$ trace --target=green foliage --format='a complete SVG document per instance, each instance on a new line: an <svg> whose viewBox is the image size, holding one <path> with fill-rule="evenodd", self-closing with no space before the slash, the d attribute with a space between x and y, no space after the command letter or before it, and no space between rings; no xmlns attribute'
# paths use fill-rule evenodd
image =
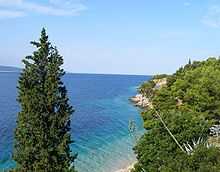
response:
<svg viewBox="0 0 220 172"><path fill-rule="evenodd" d="M154 74L153 79L160 79L168 77L170 75L165 74L161 74L159 75L155 75Z"/></svg>
<svg viewBox="0 0 220 172"><path fill-rule="evenodd" d="M209 127L215 123L219 123L220 115L220 60L215 58L209 58L208 60L200 62L191 62L185 66L180 68L174 75L166 76L167 80L167 86L157 90L148 87L148 90L152 89L153 93L152 102L155 109L149 110L149 109L141 113L144 120L144 127L148 130L138 143L134 149L137 156L138 162L135 166L134 172L140 172L144 171L148 172L161 171L167 172L178 171L183 172L200 171L220 171L220 153L219 149L214 147L208 148L204 146L198 146L191 155L184 153L176 144L155 114L155 110L159 111L160 114L167 126L178 141L182 146L186 143L192 144L192 141L202 137L205 142L208 137Z"/></svg>
<svg viewBox="0 0 220 172"><path fill-rule="evenodd" d="M139 92L144 95L148 97L154 96L153 95L153 89L155 85L155 82L154 84L153 80L148 81L150 82L146 82L142 84L139 88Z"/></svg>
<svg viewBox="0 0 220 172"><path fill-rule="evenodd" d="M57 49L50 44L45 30L43 28L39 42L31 42L37 49L32 56L27 56L23 61L25 67L19 79L18 90L18 101L20 104L21 110L18 115L16 131L15 132L15 142L13 158L18 165L14 171L25 172L67 172L74 171L73 161L76 157L71 154L70 147L71 142L70 127L70 117L73 112L72 106L69 105L69 100L67 95L67 91L60 78L65 74L61 66L63 63L63 58L59 54Z"/></svg>

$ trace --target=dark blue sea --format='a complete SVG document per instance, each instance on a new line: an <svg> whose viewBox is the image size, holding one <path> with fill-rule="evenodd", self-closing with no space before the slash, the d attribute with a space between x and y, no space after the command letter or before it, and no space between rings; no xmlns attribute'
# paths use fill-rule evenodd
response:
<svg viewBox="0 0 220 172"><path fill-rule="evenodd" d="M74 106L75 111L71 119L72 132L72 137L75 142L71 146L72 150L78 154L78 157L75 163L76 169L80 172L113 172L118 169L123 168L135 161L135 156L132 150L136 140L129 134L128 126L130 120L135 121L137 129L137 136L144 132L142 120L139 114L139 110L130 103L128 98L136 94L136 90L137 86L151 77L147 76L113 75L85 74L66 74L63 80L66 85L70 99L70 103ZM16 101L17 92L16 87L19 73L6 73L0 73L0 158L0 171L14 166L11 156L13 148L13 136L16 123L16 117L20 107Z"/></svg>

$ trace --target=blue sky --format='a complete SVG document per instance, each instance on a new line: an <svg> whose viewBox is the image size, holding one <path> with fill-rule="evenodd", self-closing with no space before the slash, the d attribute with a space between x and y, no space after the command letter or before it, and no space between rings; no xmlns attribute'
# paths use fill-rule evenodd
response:
<svg viewBox="0 0 220 172"><path fill-rule="evenodd" d="M128 74L146 74L173 73L180 66L188 62L188 59L197 60L205 59L210 56L220 56L220 2L217 0L109 0L0 0L0 65L22 66L21 59L32 52L34 50L29 43L32 40L37 40L42 27L46 27L52 43L56 45L63 56L65 61L64 67L67 71L79 73L105 73Z"/></svg>

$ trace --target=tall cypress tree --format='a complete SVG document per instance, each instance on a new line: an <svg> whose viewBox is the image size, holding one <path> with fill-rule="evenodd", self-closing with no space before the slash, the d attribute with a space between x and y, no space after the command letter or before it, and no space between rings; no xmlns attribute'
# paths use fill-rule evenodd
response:
<svg viewBox="0 0 220 172"><path fill-rule="evenodd" d="M43 28L39 42L31 42L37 49L31 56L27 56L23 61L25 67L23 70L19 79L18 90L18 101L20 104L21 110L18 115L17 125L15 133L15 145L13 157L17 164L15 171L24 172L74 172L73 162L76 156L71 155L70 145L72 142L70 132L70 117L73 112L73 109L69 102L66 89L61 80L62 76L65 74L63 69L60 68L63 63L63 58L59 54L57 49L50 44L45 30Z"/></svg>

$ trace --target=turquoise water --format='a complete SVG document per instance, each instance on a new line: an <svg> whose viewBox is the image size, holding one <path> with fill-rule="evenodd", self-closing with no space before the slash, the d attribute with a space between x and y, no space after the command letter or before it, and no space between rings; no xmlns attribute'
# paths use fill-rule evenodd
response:
<svg viewBox="0 0 220 172"><path fill-rule="evenodd" d="M75 142L71 145L72 151L78 153L78 157L75 163L76 169L80 172L113 172L118 169L125 167L136 159L131 148L135 145L135 140L129 133L128 128L129 120L134 120L137 126L137 133L140 135L144 130L142 126L142 121L137 108L136 108L129 102L128 98L132 96L136 93L136 87L142 82L150 78L147 76L109 75L68 74L64 77L64 81L67 87L71 103L76 110L72 117L72 136ZM0 170L6 169L15 166L11 159L11 154L13 146L13 133L16 122L16 115L19 110L19 106L16 101L16 86L19 73L0 73L0 82L1 86L0 93Z"/></svg>

